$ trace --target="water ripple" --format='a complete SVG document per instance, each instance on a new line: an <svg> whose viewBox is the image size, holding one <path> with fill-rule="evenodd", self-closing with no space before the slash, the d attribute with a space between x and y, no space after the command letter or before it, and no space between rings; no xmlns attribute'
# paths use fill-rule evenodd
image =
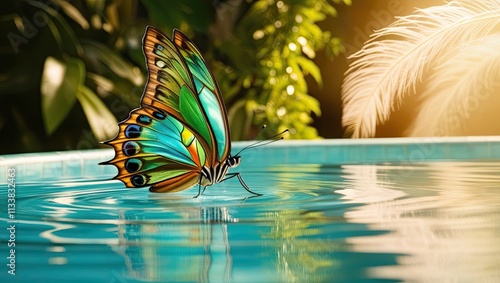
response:
<svg viewBox="0 0 500 283"><path fill-rule="evenodd" d="M120 182L84 179L67 180L21 185L16 200L16 219L19 226L19 246L45 245L47 255L32 263L38 266L71 265L77 268L93 261L85 249L75 250L81 244L108 260L117 261L122 271L117 273L117 280L129 276L141 281L168 281L165 271L174 272L179 268L191 268L196 275L221 264L230 270L261 270L295 279L315 278L323 282L333 282L341 267L353 274L364 274L349 277L349 281L371 277L390 280L451 281L455 279L492 278L500 268L500 249L497 244L500 234L500 163L477 162L415 164L410 171L397 164L345 165L311 165L277 166L241 173L252 190L265 195L253 198L235 179L209 187L203 196L194 199L198 188L170 194L154 194L145 189L126 189ZM244 265L249 263L256 263L255 269ZM81 256L76 262L71 252ZM356 260L362 255L364 262Z"/></svg>

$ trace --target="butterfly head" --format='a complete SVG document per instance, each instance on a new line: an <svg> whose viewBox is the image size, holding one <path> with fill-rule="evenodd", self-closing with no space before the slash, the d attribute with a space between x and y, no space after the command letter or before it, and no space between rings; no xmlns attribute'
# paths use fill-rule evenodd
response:
<svg viewBox="0 0 500 283"><path fill-rule="evenodd" d="M230 167L236 167L240 164L241 160L241 157L237 155L233 156L231 156L226 160L226 164Z"/></svg>

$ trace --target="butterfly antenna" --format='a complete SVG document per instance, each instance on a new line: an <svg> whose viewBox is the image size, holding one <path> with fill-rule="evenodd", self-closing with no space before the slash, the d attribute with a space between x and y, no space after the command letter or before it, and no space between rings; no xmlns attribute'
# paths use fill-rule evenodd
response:
<svg viewBox="0 0 500 283"><path fill-rule="evenodd" d="M259 137L262 132L266 127L266 125L262 125L261 129L259 131L255 137L252 139L255 140ZM240 154L243 151L247 149L253 145L255 144L256 143L248 145L239 151L236 155L236 156ZM260 142L259 140L258 142Z"/></svg>
<svg viewBox="0 0 500 283"><path fill-rule="evenodd" d="M254 138L253 140L257 140L257 139L266 127L265 123L264 126L263 124L260 130L259 130L257 134Z"/></svg>
<svg viewBox="0 0 500 283"><path fill-rule="evenodd" d="M245 150L249 149L266 145L283 139L284 138L282 135L290 131L287 129L269 138L264 140L260 140L245 147L239 151L236 155L237 156L242 152ZM266 126L264 124L261 129L257 135L256 138L259 136L262 131Z"/></svg>

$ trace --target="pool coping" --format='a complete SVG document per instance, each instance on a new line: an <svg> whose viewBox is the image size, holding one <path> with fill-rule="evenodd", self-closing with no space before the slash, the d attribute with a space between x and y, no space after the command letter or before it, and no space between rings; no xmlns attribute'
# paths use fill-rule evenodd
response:
<svg viewBox="0 0 500 283"><path fill-rule="evenodd" d="M400 138L352 139L298 140L285 140L247 151L242 155L246 166L261 166L265 164L363 164L389 162L403 164L410 164L435 161L472 160L500 160L500 136L473 137L445 137ZM8 168L16 168L19 183L27 181L33 182L40 178L66 178L116 174L115 166L97 166L97 163L111 159L114 153L113 149L102 149L63 151L16 154L0 156L0 174L7 176ZM243 142L233 142L233 153L252 143L250 140ZM8 178L4 177L0 184L5 184ZM252 162L258 156L260 162Z"/></svg>

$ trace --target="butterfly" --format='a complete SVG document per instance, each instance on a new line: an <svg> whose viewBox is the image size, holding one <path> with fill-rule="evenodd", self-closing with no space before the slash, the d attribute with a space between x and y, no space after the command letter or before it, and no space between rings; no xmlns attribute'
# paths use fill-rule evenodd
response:
<svg viewBox="0 0 500 283"><path fill-rule="evenodd" d="M171 39L154 27L148 26L143 39L143 49L146 59L148 79L141 101L141 107L132 111L127 119L119 123L119 133L115 138L103 143L114 147L115 155L112 159L100 164L117 166L118 174L113 178L122 181L126 187L135 188L150 186L150 192L178 192L199 184L197 197L205 191L206 187L232 178L237 177L241 185L249 192L256 195L261 195L250 190L239 173L228 173L229 169L238 166L242 160L238 154L231 156L231 144L227 113L219 88L213 74L196 46L180 31L175 28Z"/></svg>

